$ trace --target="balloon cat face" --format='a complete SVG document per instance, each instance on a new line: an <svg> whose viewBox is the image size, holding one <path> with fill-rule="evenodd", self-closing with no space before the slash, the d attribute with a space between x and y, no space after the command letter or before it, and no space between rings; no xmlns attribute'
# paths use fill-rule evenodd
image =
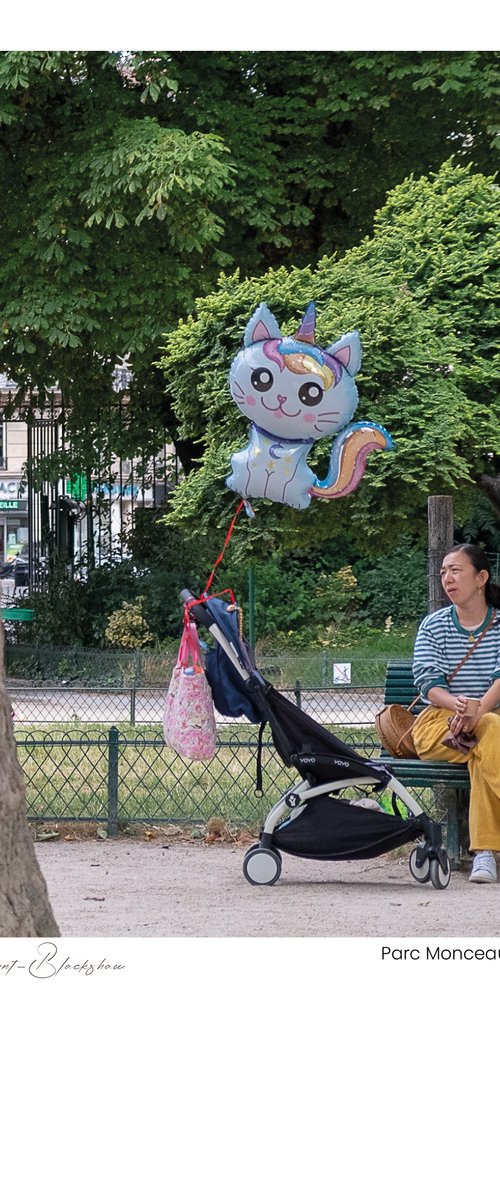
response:
<svg viewBox="0 0 500 1200"><path fill-rule="evenodd" d="M314 341L315 307L311 302L294 337L283 337L275 318L264 303L259 306L247 326L243 348L233 361L230 372L230 394L240 410L251 423L248 443L231 456L231 473L226 480L227 487L244 497L260 497L301 509L308 508L312 496L323 500L343 497L356 488L363 474L368 454L377 449L392 449L392 439L384 428L371 422L349 423L359 401L354 378L361 366L361 346L358 332L350 332L324 350ZM307 455L316 439L336 434L331 448L329 473L324 480L317 479L307 462Z"/></svg>
<svg viewBox="0 0 500 1200"><path fill-rule="evenodd" d="M232 397L240 410L258 429L284 440L310 442L337 432L349 422L358 404L358 395L353 376L359 371L361 363L361 346L358 332L349 333L324 350L314 343L315 307L309 304L299 329L293 337L283 337L276 320L265 304L261 304L252 317L245 332L244 346L232 363L229 380Z"/></svg>

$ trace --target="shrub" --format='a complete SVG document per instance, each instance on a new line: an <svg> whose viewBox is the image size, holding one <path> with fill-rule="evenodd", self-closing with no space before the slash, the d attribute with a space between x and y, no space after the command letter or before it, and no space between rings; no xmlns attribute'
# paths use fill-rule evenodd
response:
<svg viewBox="0 0 500 1200"><path fill-rule="evenodd" d="M399 545L382 558L374 561L365 560L357 564L360 592L360 597L363 603L363 612L368 619L381 626L391 618L394 623L399 624L417 619L425 615L427 608L427 568L425 551L413 545L411 539L406 536L401 539Z"/></svg>
<svg viewBox="0 0 500 1200"><path fill-rule="evenodd" d="M155 642L155 638L144 617L142 609L144 597L140 596L133 602L125 602L109 617L106 627L106 640L111 645L130 650L139 649Z"/></svg>

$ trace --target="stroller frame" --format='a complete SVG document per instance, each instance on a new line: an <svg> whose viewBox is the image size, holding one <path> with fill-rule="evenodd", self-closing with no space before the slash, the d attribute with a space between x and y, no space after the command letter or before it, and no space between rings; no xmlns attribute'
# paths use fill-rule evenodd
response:
<svg viewBox="0 0 500 1200"><path fill-rule="evenodd" d="M337 861L374 857L406 842L417 842L409 856L409 871L418 883L431 882L435 888L444 889L450 881L451 869L447 853L442 844L442 827L430 818L407 789L380 760L364 758L300 710L263 678L255 664L252 653L246 642L234 633L229 637L219 623L214 611L215 599L205 595L200 599L183 589L181 599L188 608L190 619L208 630L237 673L252 704L261 714L262 725L269 723L276 748L286 766L294 766L302 777L300 781L289 786L267 814L257 843L245 853L243 872L248 882L258 885L276 883L281 873L282 861L281 851L300 857ZM357 836L361 825L369 827L365 846L362 838L349 852L349 836L343 832L344 845L326 851L301 845L295 834L311 800L317 801L329 821L334 806L333 819L344 823L353 817ZM393 797L394 818L381 807L378 813L336 796L344 790L359 788L369 791L369 798L376 798L377 793L390 789ZM288 726L299 721L307 744L302 751L295 751ZM396 796L403 804L411 818L403 820L395 807ZM314 747L315 740L320 744L320 752Z"/></svg>

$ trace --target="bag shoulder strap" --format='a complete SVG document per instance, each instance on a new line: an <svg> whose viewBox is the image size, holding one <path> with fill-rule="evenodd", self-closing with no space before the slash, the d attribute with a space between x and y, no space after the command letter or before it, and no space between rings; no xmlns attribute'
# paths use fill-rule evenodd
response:
<svg viewBox="0 0 500 1200"><path fill-rule="evenodd" d="M447 677L448 684L453 680L477 647L496 619L496 610L493 608L488 624L479 636L474 642L471 647L458 665Z"/></svg>
<svg viewBox="0 0 500 1200"><path fill-rule="evenodd" d="M191 659L196 673L201 673L203 670L203 664L196 626L194 622L189 621L185 623L179 649L177 663L177 667L186 667Z"/></svg>
<svg viewBox="0 0 500 1200"><path fill-rule="evenodd" d="M267 722L267 718L260 723L258 735L258 743L256 765L256 785L255 790L256 794L262 795L263 787L262 764L263 735Z"/></svg>

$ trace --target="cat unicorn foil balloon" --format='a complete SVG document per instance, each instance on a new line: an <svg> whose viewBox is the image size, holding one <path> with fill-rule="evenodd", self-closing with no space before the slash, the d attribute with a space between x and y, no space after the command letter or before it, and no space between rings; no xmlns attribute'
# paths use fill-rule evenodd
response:
<svg viewBox="0 0 500 1200"><path fill-rule="evenodd" d="M392 438L382 426L367 421L349 424L358 404L358 394L354 379L361 366L361 343L357 331L346 334L325 350L315 344L315 305L310 303L294 337L283 337L275 318L264 303L258 307L246 328L243 347L232 363L229 379L231 395L240 410L251 422L250 439L246 446L231 456L232 474L226 479L227 487L245 497L262 497L300 509L308 508L313 496L323 499L341 498L356 488L364 472L368 455L374 449L393 450ZM332 445L329 473L324 481L319 481L307 464L307 455L314 441L341 430Z"/></svg>

